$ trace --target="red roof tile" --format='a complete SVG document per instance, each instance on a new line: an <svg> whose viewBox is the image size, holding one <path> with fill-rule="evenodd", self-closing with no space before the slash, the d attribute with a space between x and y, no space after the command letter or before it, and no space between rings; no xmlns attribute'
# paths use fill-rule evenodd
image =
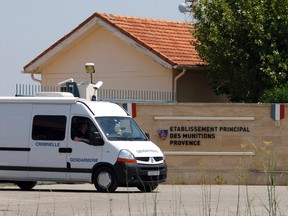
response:
<svg viewBox="0 0 288 216"><path fill-rule="evenodd" d="M186 22L181 22L171 21L152 19L148 19L136 17L123 16L115 15L110 15L103 13L97 13L98 17L103 19L107 22L112 24L115 27L138 42L145 47L149 49L156 54L173 65L182 65L191 66L200 65L204 63L198 56L194 48L190 43L194 39L190 31L193 24Z"/></svg>

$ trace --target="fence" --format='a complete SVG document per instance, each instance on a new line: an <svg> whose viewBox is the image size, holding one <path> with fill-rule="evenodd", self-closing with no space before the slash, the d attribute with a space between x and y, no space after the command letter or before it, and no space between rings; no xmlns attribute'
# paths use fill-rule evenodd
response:
<svg viewBox="0 0 288 216"><path fill-rule="evenodd" d="M111 89L104 89L100 88L97 93L100 100L107 101L126 101L149 102L176 102L175 92L163 91L157 91L137 90L133 90ZM52 92L67 91L66 87L56 86L47 86L27 84L16 84L16 96L33 96L39 92ZM71 92L71 89L68 89L68 92Z"/></svg>

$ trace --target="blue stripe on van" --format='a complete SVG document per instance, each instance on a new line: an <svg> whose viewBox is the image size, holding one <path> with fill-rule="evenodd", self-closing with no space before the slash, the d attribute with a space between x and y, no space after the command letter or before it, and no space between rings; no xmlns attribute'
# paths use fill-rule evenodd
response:
<svg viewBox="0 0 288 216"><path fill-rule="evenodd" d="M30 148L16 147L0 147L0 151L31 151L31 149Z"/></svg>

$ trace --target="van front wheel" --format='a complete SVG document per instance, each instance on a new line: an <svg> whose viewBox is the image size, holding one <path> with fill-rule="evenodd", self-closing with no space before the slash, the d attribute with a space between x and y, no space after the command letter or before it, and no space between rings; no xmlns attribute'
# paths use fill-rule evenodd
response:
<svg viewBox="0 0 288 216"><path fill-rule="evenodd" d="M22 190L31 190L37 183L37 181L18 181L20 182L16 182L16 185Z"/></svg>
<svg viewBox="0 0 288 216"><path fill-rule="evenodd" d="M110 168L106 167L100 167L95 173L93 177L93 182L95 186L96 189L100 192L114 192L117 188L118 187L115 174L114 173Z"/></svg>

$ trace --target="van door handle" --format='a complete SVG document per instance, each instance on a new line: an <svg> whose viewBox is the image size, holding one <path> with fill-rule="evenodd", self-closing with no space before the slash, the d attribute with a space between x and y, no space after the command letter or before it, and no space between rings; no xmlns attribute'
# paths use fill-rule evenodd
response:
<svg viewBox="0 0 288 216"><path fill-rule="evenodd" d="M59 153L72 153L72 148L59 148Z"/></svg>

